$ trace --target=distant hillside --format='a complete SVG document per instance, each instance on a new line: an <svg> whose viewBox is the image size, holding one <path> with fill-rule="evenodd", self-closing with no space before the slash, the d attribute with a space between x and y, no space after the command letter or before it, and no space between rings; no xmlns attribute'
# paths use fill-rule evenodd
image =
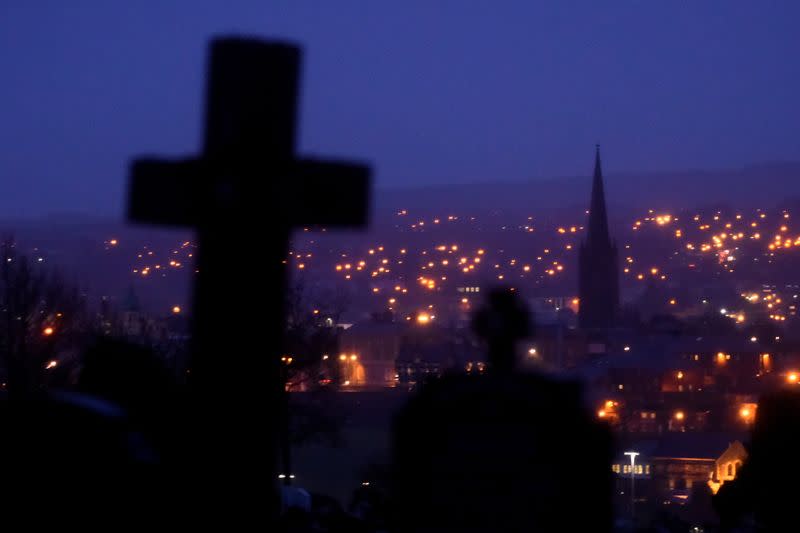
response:
<svg viewBox="0 0 800 533"><path fill-rule="evenodd" d="M552 245L555 225L579 225L583 223L589 197L590 181L588 177L575 177L516 183L442 185L395 190L377 190L370 228L362 232L329 232L314 255L323 271L326 256L333 263L341 253L360 253L378 242L389 247L428 247L433 242L455 242L504 249L521 257L528 251ZM134 286L143 306L157 313L188 303L193 261L180 244L194 239L192 232L126 224L122 220L71 214L59 214L47 217L24 219L0 219L0 237L13 235L19 244L20 251L55 267L89 291L93 303L106 296L116 303ZM611 225L616 235L625 235L631 224L649 208L677 213L697 209L706 213L726 207L741 209L760 207L765 209L788 208L794 213L800 212L800 162L753 166L737 170L717 171L689 171L653 174L608 174L606 181ZM430 219L429 214L443 217L449 214L476 216L475 221L465 216L455 223L411 231L411 225L422 219ZM653 261L659 258L663 241L657 241L649 248L643 242L638 252L642 258L653 254ZM519 233L520 214L534 217L535 233ZM180 268L167 268L171 261L181 257ZM409 209L409 217L394 216L399 209ZM151 265L153 270L144 277L140 268ZM251 252L257 257L258 241ZM570 283L569 270L563 282Z"/></svg>
<svg viewBox="0 0 800 533"><path fill-rule="evenodd" d="M91 305L97 305L102 297L107 297L118 305L131 287L135 289L142 305L146 310L157 313L171 309L173 305L185 305L188 301L189 273L166 268L146 278L134 274L133 270L149 252L154 252L153 262L169 263L171 252L182 242L192 239L192 233L188 231L167 230L146 226L135 226L111 219L73 214L57 214L46 217L25 219L0 219L0 237L12 237L17 243L19 252L33 258L42 258L43 263L56 269L87 292ZM109 244L112 239L117 242L113 246Z"/></svg>
<svg viewBox="0 0 800 533"><path fill-rule="evenodd" d="M739 169L683 171L641 174L637 173L619 174L607 171L605 177L608 204L627 208L674 209L726 204L740 208L774 207L788 201L792 203L800 196L800 163L788 162L755 165ZM400 189L379 190L376 195L377 211L384 209L407 209L442 212L443 208L468 211L473 210L498 209L508 212L542 212L550 209L579 208L588 202L590 187L590 175L582 177L568 177L522 182L511 182L441 185Z"/></svg>

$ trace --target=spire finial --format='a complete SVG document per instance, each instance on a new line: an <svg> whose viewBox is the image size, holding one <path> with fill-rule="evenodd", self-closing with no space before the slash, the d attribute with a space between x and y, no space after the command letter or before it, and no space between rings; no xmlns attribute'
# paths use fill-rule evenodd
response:
<svg viewBox="0 0 800 533"><path fill-rule="evenodd" d="M596 144L595 145L596 149L595 164L595 176L597 179L598 175L601 173L600 164L601 166L600 159L600 144L598 143Z"/></svg>
<svg viewBox="0 0 800 533"><path fill-rule="evenodd" d="M601 165L601 158L599 148L599 144L596 144L596 152L591 196L589 228L588 235L590 239L599 240L604 242L608 240L608 229L605 202L605 198Z"/></svg>

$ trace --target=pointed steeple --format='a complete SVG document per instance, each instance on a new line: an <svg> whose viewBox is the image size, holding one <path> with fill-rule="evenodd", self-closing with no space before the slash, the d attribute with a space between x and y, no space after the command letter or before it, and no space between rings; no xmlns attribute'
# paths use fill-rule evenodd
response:
<svg viewBox="0 0 800 533"><path fill-rule="evenodd" d="M128 312L140 312L141 308L139 300L137 294L133 285L131 283L123 300L122 305L122 310Z"/></svg>
<svg viewBox="0 0 800 533"><path fill-rule="evenodd" d="M608 224L603 180L600 155L600 147L598 143L596 146L596 153L591 195L587 243L590 246L594 244L605 244L610 242L610 238Z"/></svg>
<svg viewBox="0 0 800 533"><path fill-rule="evenodd" d="M586 239L581 245L579 255L579 323L582 329L589 331L597 331L608 330L614 326L619 307L618 260L616 245L611 238L608 223L600 156L598 144L596 151L595 164L592 187Z"/></svg>

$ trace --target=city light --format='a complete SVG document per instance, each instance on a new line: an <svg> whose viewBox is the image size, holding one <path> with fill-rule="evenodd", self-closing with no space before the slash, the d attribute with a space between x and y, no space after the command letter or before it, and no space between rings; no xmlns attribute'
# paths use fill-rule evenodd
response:
<svg viewBox="0 0 800 533"><path fill-rule="evenodd" d="M747 423L751 423L754 419L756 414L757 408L757 403L746 403L742 404L739 410L739 415L741 419Z"/></svg>
<svg viewBox="0 0 800 533"><path fill-rule="evenodd" d="M680 347L668 367L659 367L658 378L640 382L628 377L607 380L595 399L612 391L619 402L607 399L595 407L597 417L620 425L622 431L653 431L665 411L670 431L709 429L708 417L740 429L755 419L757 405L741 403L749 391L736 390L737 384L758 371L759 387L800 385L800 372L779 367L787 350L775 349L774 357L759 352L771 349L773 334L745 327L768 321L783 336L782 326L796 321L797 287L783 283L780 259L800 255L800 228L793 227L786 214L706 212L688 215L677 206L648 210L644 207L625 221L625 233L614 236L620 244L620 288L626 292L653 286L659 313L673 312L677 325L686 324ZM368 316L367 310L388 310L386 319L426 334L439 331L437 326L468 325L470 304L479 301L478 286L506 279L522 295L557 312L563 304L579 315L564 314L564 339L537 338L537 347L521 345L521 354L532 367L548 357L553 365L581 364L580 356L572 346L574 323L580 324L579 302L575 295L577 263L584 227L576 225L585 218L581 210L556 220L522 223L486 217L476 224L468 212L458 217L443 212L393 219L397 234L380 236L386 246L365 239L341 245L315 244L310 239L291 243L292 251L285 256L287 268L325 273L320 282L352 280L351 288L364 293L364 306L353 310L353 316ZM162 277L191 273L184 267L190 254L145 247L132 250L126 274L157 291ZM361 372L347 374L355 385L372 385L361 367L375 363L369 350L345 340L339 359L341 369ZM647 363L648 343L634 329L625 334L628 344L604 346L610 357L622 350L626 364ZM693 398L725 389L726 406L705 415L701 406L692 404ZM47 310L42 315L49 325L39 334L61 341L68 329ZM709 313L731 333L723 337L701 328ZM679 396L638 412L645 388L661 399ZM733 295L701 292L711 281L738 288ZM500 230L516 232L524 241L518 246L508 238L496 238ZM259 250L241 250L230 261L245 261ZM398 369L398 382L414 384L416 377ZM306 354L335 362L336 353L322 355ZM743 276L724 278L736 267L741 269ZM477 374L483 367L469 363L467 372ZM334 308L315 301L325 312L334 314ZM765 373L780 369L774 380L765 378ZM117 245L117 239L107 239L104 249ZM309 305L302 313L321 315ZM718 353L707 348L709 342L717 342ZM45 362L46 370L57 366L56 360ZM638 452L627 452L633 465ZM176 304L171 314L185 313ZM322 322L318 316L311 322L317 327ZM632 353L632 342L641 348ZM123 248L108 255L124 254ZM351 380L339 381L346 388ZM408 215L406 209L394 213ZM291 357L281 359L288 365Z"/></svg>

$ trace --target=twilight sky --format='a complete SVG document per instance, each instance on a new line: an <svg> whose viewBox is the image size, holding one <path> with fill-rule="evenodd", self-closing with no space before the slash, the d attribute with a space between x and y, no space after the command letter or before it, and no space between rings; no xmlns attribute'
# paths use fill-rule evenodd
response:
<svg viewBox="0 0 800 533"><path fill-rule="evenodd" d="M607 172L732 167L755 162L800 159L800 31L800 1L723 0L702 2L561 0L414 1L298 0L217 1L3 0L0 4L0 218L63 211L119 215L122 209L128 159L143 152L175 156L196 151L199 146L206 44L210 36L230 32L290 39L306 47L299 146L304 153L363 158L373 162L378 186L525 179L590 173L595 142L602 143Z"/></svg>

